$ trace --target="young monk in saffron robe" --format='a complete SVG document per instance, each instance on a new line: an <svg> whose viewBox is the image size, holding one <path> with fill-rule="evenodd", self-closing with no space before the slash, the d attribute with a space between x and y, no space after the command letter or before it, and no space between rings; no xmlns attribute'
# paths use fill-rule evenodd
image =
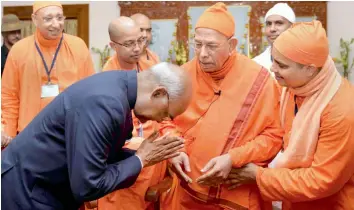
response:
<svg viewBox="0 0 354 210"><path fill-rule="evenodd" d="M25 38L14 45L9 53L3 76L1 94L2 104L2 124L4 127L4 133L8 136L13 137L23 130L34 117L61 92L69 86L79 80L95 73L90 53L84 41L78 37L63 33L64 23L65 17L63 13L62 5L58 2L44 1L36 1L33 5L33 9L32 20L36 27L35 34Z"/></svg>
<svg viewBox="0 0 354 210"><path fill-rule="evenodd" d="M103 71L114 70L131 70L135 69L139 71L143 71L156 64L153 60L142 59L141 54L143 45L145 45L144 39L146 39L140 31L140 29L134 21L127 17L122 16L111 22L109 29L111 41L111 47L116 50L116 54L110 58L104 66ZM143 169L134 185L130 188L119 190L109 194L98 200L98 210L123 210L127 209L132 210L142 210L148 207L151 203L145 202L145 194L149 186L156 185L159 181L163 180L166 168L166 161L144 169ZM142 124L133 114L133 125L134 123L133 138L125 144L125 147L134 150L138 148L143 140L149 136L155 131L159 131L159 124L154 121L148 121Z"/></svg>
<svg viewBox="0 0 354 210"><path fill-rule="evenodd" d="M264 169L251 164L240 170L234 172L229 181L237 184L237 179L247 179L251 182L256 182L264 199L272 201L281 201L283 209L320 210L341 210L354 209L354 100L354 87L345 79L340 76L329 54L329 46L325 31L319 20L310 22L297 23L287 31L282 33L274 43L272 53L274 60L272 69L279 83L284 87L281 99L281 121L286 133L284 137L284 151L275 158L275 168Z"/></svg>
<svg viewBox="0 0 354 210"><path fill-rule="evenodd" d="M279 92L275 81L271 77L267 70L245 56L238 54L235 50L237 41L233 36L235 32L235 21L224 3L217 3L205 11L196 23L194 46L196 54L195 58L187 63L183 67L190 75L193 81L193 100L185 112L174 119L174 123L185 139L186 150L171 161L176 173L171 191L164 196L163 209L260 209L263 205L256 184L243 186L230 191L222 183L233 167L237 168L251 162L265 165L277 154L281 146L281 138L283 134L278 117L279 113ZM174 124L164 123L163 132L173 130Z"/></svg>
<svg viewBox="0 0 354 210"><path fill-rule="evenodd" d="M146 43L144 47L143 46L143 51L141 57L142 60L151 60L155 63L159 63L160 61L158 55L148 48L152 40L152 28L150 19L145 15L140 13L136 13L129 17L131 18L137 23L140 28L141 31L146 38Z"/></svg>

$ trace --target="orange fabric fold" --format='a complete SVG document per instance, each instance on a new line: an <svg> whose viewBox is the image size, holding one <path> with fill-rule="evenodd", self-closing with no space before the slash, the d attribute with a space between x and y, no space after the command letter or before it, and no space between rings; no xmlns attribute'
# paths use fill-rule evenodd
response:
<svg viewBox="0 0 354 210"><path fill-rule="evenodd" d="M62 6L60 2L58 1L35 1L33 5L33 14L34 14L39 10L46 7L53 6L57 6L61 8L62 8Z"/></svg>
<svg viewBox="0 0 354 210"><path fill-rule="evenodd" d="M229 38L233 36L235 31L235 24L234 19L232 15L228 10L226 5L222 2L218 2L204 11L197 21L195 29L200 28L207 28L215 30L223 34L227 37Z"/></svg>
<svg viewBox="0 0 354 210"><path fill-rule="evenodd" d="M327 61L316 77L306 85L302 87L294 89L290 88L291 89L284 88L281 99L281 119L282 125L284 125L287 103L289 100L290 92L301 97L305 97L303 103L292 124L292 130L288 146L284 153L281 153L275 164L275 167L282 168L288 168L309 167L312 163L317 144L320 124L320 118L324 109L336 93L341 83L341 77L336 69L332 59L329 55Z"/></svg>
<svg viewBox="0 0 354 210"><path fill-rule="evenodd" d="M235 167L240 167L250 162L263 163L274 157L281 147L281 137L283 132L280 126L279 116L279 93L275 81L271 79L267 70L262 71L260 66L243 55L235 54L225 63L228 73L219 85L214 84L213 78L201 70L196 57L182 67L189 73L193 83L193 100L185 112L174 119L175 128L186 140L185 144L191 167L191 172L187 174L194 180L203 174L200 171L208 161L215 157L228 153L230 154ZM233 206L240 206L244 208L259 209L261 203L259 194L256 189L255 185L243 186L231 191L227 190L227 186L221 185L216 188L205 187L195 182L188 184L174 180L172 190L173 194L166 194L162 209L204 209L204 202L199 202L197 197L190 193L189 189L208 198L210 208L222 207L233 209ZM254 94L249 94L254 84L259 85L260 91ZM263 84L255 82L261 73ZM172 130L174 126L169 123L166 130ZM216 89L221 91L220 96L214 93ZM228 201L224 205L218 203L222 200ZM247 101L251 101L256 96L254 103L244 103ZM233 131L235 123L240 125ZM173 179L179 179L175 175Z"/></svg>
<svg viewBox="0 0 354 210"><path fill-rule="evenodd" d="M155 64L156 64L160 63L160 59L159 59L158 55L149 49L147 47L146 51L148 58L149 56L149 60L150 60Z"/></svg>
<svg viewBox="0 0 354 210"><path fill-rule="evenodd" d="M325 30L322 26L320 21L315 20L311 22L304 22L294 23L292 27L282 33L275 41L273 45L280 53L289 59L295 62L305 65L309 65L313 64L317 67L322 67L326 61L329 54L329 47L328 41Z"/></svg>
<svg viewBox="0 0 354 210"><path fill-rule="evenodd" d="M41 98L41 86L47 84L48 78L41 58L37 51L34 43L37 41L46 62L50 66L60 38L56 40L46 40L37 30L34 35L24 38L14 45L9 53L2 79L1 97L2 101L1 107L2 111L2 124L4 124L4 129L8 136L16 136L17 132L21 132L34 117L49 103L55 98ZM95 73L90 53L84 41L77 37L64 33L63 38L62 45L60 49L54 66L50 74L51 82L59 85L59 91L61 92L69 86L77 81Z"/></svg>

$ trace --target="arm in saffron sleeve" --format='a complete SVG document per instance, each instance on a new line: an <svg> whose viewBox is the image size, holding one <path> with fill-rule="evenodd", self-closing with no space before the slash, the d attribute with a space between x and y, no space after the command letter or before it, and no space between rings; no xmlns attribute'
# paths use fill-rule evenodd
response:
<svg viewBox="0 0 354 210"><path fill-rule="evenodd" d="M93 61L90 53L87 49L87 54L86 58L83 62L83 67L79 70L82 71L80 80L81 79L88 77L96 73L95 71Z"/></svg>
<svg viewBox="0 0 354 210"><path fill-rule="evenodd" d="M324 128L320 130L320 134L312 165L308 168L286 169L288 168L259 169L257 175L257 184L261 192L263 198L267 200L286 200L292 202L298 202L315 200L330 196L338 192L349 180L354 174L354 147L354 119L337 121L335 120L328 120L320 125Z"/></svg>
<svg viewBox="0 0 354 210"><path fill-rule="evenodd" d="M4 132L8 135L12 137L16 136L17 132L19 113L19 107L20 103L19 98L20 82L19 75L19 71L17 63L14 57L14 50L9 52L9 54L5 66L2 78L1 89L1 106L2 112L1 117L2 125L4 125Z"/></svg>
<svg viewBox="0 0 354 210"><path fill-rule="evenodd" d="M184 138L185 142L184 143L185 147L181 149L180 152L186 152L184 153L188 154L188 146L192 143L192 139L191 138L187 138L184 136L182 134L177 128L176 124L172 121L164 121L160 123L160 127L159 131L161 135L166 134L164 133L170 132L170 135L173 136L178 136Z"/></svg>

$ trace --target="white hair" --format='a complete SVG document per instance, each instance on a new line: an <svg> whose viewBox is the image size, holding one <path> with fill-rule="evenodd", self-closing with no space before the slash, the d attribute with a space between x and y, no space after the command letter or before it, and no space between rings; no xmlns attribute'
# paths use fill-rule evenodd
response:
<svg viewBox="0 0 354 210"><path fill-rule="evenodd" d="M179 71L178 70L172 68L178 68L172 64L166 62L162 62L150 68L151 72L153 75L155 79L156 84L160 86L162 86L166 88L169 95L169 100L172 101L178 101L183 95L185 91L185 85L184 79L186 79L182 76L183 70Z"/></svg>

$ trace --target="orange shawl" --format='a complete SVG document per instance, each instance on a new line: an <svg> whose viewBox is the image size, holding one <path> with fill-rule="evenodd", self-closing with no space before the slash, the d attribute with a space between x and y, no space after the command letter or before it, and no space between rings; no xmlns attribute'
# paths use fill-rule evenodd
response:
<svg viewBox="0 0 354 210"><path fill-rule="evenodd" d="M186 111L173 121L185 139L186 151L190 159L191 172L187 174L194 180L203 174L200 171L210 159L227 153L231 155L234 167L240 167L250 162L260 163L271 159L280 150L282 132L279 121L276 117L278 113L279 92L274 81L270 76L268 71L246 57L235 53L230 58L224 65L225 69L230 71L218 86L211 75L202 71L196 58L184 65L183 68L187 70L193 82L193 88L194 92L193 99ZM217 204L235 209L244 207L257 209L260 204L258 199L259 195L254 186L245 185L231 191L227 190L226 186L221 185L216 188L205 187L195 182L188 184L181 180L180 184L174 180L174 188L183 187L186 192L196 199L213 204ZM166 196L165 205L170 208L178 205L178 199ZM164 132L171 130L173 125L168 125ZM172 193L179 189L171 189ZM177 201L173 205L168 203Z"/></svg>
<svg viewBox="0 0 354 210"><path fill-rule="evenodd" d="M294 89L290 89L284 88L282 93L281 102L281 122L284 126L285 112L288 100L289 102L290 91L301 97L305 97L301 108L294 119L288 147L277 159L274 167L281 168L296 168L303 167L301 168L309 167L312 163L318 139L320 123L320 119L322 112L334 95L335 95L341 84L341 77L336 69L332 59L329 55L325 64L316 77L306 85L302 87Z"/></svg>

